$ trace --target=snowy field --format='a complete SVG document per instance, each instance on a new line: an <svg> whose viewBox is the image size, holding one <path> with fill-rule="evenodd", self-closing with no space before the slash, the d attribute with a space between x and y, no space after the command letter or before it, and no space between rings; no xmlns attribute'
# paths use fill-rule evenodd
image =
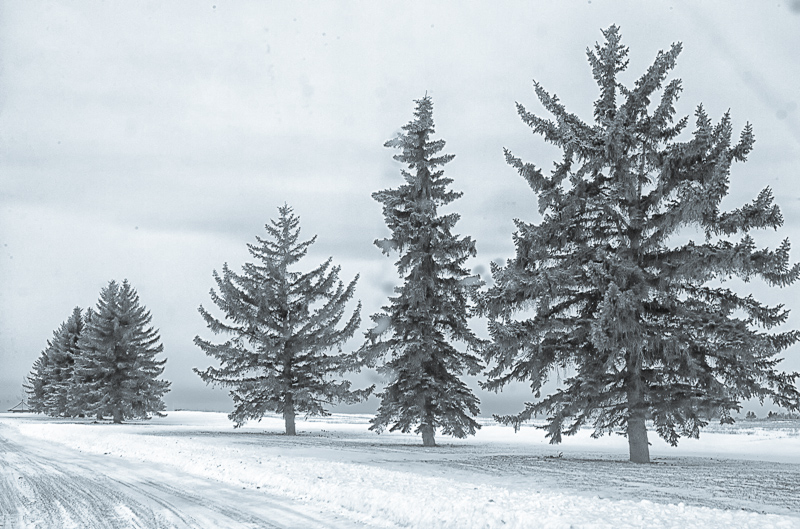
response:
<svg viewBox="0 0 800 529"><path fill-rule="evenodd" d="M276 498L297 509L329 514L358 527L487 528L800 528L800 421L742 422L732 426L709 426L697 440L683 440L678 448L671 448L650 432L652 466L627 463L627 441L619 436L591 439L588 429L558 446L548 445L541 430L527 426L518 433L487 420L477 436L462 441L437 436L438 448L422 448L419 436L368 432L368 416L344 415L298 422L298 438L282 436L283 420L272 416L234 431L225 414L182 411L149 421L116 425L24 415L0 414L0 433L22 447L27 442L91 460L99 473L107 460L109 467L152 468L164 491L192 488L213 504L216 488L192 483L215 483L272 501ZM246 512L249 505L230 505Z"/></svg>

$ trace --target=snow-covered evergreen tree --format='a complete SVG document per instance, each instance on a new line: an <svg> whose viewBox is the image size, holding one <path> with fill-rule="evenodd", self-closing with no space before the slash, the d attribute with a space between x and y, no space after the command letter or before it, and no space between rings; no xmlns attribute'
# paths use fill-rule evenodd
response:
<svg viewBox="0 0 800 529"><path fill-rule="evenodd" d="M140 303L138 295L126 280L120 286L113 280L101 292L96 309L86 323L84 332L79 340L81 353L76 362L74 373L81 381L81 401L86 407L85 413L96 414L99 419L109 414L116 424L130 418L148 418L151 414L160 415L165 408L162 398L171 383L157 378L164 370L165 359L156 360L155 356L163 352L158 332L151 324L152 316Z"/></svg>
<svg viewBox="0 0 800 529"><path fill-rule="evenodd" d="M52 345L49 340L46 348L35 361L23 387L27 395L27 403L31 410L37 413L46 413L46 407L50 389L48 379L46 375L49 369L49 358L48 351Z"/></svg>
<svg viewBox="0 0 800 529"><path fill-rule="evenodd" d="M74 416L75 412L72 401L75 393L75 386L76 382L73 376L74 364L80 353L78 345L78 341L83 329L83 321L81 307L75 307L71 315L55 333L48 352L49 357L47 374L49 389L45 413L52 416Z"/></svg>
<svg viewBox="0 0 800 529"><path fill-rule="evenodd" d="M78 354L77 341L83 326L80 307L76 307L70 317L53 332L53 338L48 342L47 346L35 363L25 386L29 394L29 403L34 411L52 416L72 416L71 401L71 396L74 390L73 365Z"/></svg>
<svg viewBox="0 0 800 529"><path fill-rule="evenodd" d="M468 296L480 286L479 278L471 276L465 267L465 261L476 253L474 240L450 233L460 217L457 213L440 214L439 208L459 198L461 193L447 189L452 182L439 167L453 159L454 155L439 155L445 144L444 140L433 140L432 100L428 95L417 101L413 120L403 127L404 132L384 145L402 151L393 158L409 167L401 172L406 184L374 193L373 198L383 204L383 213L392 237L374 242L386 254L399 253L397 268L404 281L382 312L371 316L377 327L366 333L367 340L360 352L371 366L390 355L380 369L391 378L381 395L381 404L370 428L379 432L391 424L389 430L407 432L416 425L415 433L421 433L424 446L435 446L435 430L461 438L471 435L480 427L473 417L479 413L479 400L459 377L465 370L474 375L482 369L481 360L473 353L479 342L468 326ZM460 351L452 345L453 341L465 343L468 350Z"/></svg>
<svg viewBox="0 0 800 529"><path fill-rule="evenodd" d="M295 418L297 413L312 415L330 415L325 406L333 402L354 403L365 399L373 389L351 390L351 382L336 377L360 368L356 356L342 352L341 345L354 334L360 323L360 302L342 328L337 328L353 295L358 276L345 287L339 279L340 266L331 266L332 257L308 273L302 273L291 268L306 255L317 236L299 243L299 219L287 204L279 208L279 218L266 225L267 238L256 237L258 244L247 244L255 263L244 263L242 274L233 273L224 263L221 276L215 270L213 275L220 291L211 290L211 299L225 317L220 320L201 306L199 310L212 333L232 335L228 341L217 345L196 336L195 344L219 362L220 366L195 371L205 382L230 388L235 410L228 415L237 428L252 418L260 420L267 412L283 414L287 435L296 435Z"/></svg>
<svg viewBox="0 0 800 529"><path fill-rule="evenodd" d="M750 230L781 227L783 219L768 187L751 203L725 213L719 207L729 188L729 170L733 161L744 162L754 143L752 127L746 124L737 144L731 143L732 125L728 113L715 126L701 105L695 110L696 124L691 140L677 141L689 118L674 121L674 104L682 88L680 79L667 82L656 105L650 104L674 66L681 44L659 53L651 67L629 89L616 78L627 66L628 47L623 46L617 26L604 30L605 44L586 51L600 94L594 106L594 124L588 124L567 110L559 99L534 82L537 98L554 119L540 118L518 105L519 115L537 134L564 151L550 176L506 151L506 158L537 192L542 220L537 225L517 220L516 257L492 269L495 283L480 304L482 312L489 315L492 341L484 353L495 362L485 387L496 391L512 380L529 380L536 398L553 369L567 368L569 375L555 392L527 406L522 414L498 418L515 426L539 413L547 413L548 437L556 444L585 424L593 424L596 435L615 431L627 434L632 462L649 462L646 420L652 420L657 433L673 446L681 436L696 437L712 415L727 423L744 398L768 399L791 410L798 410L800 395L794 383L798 374L778 372L779 353L799 339L798 331L766 332L785 322L788 312L782 305L770 307L718 283L734 275L746 281L758 277L771 286L787 286L799 278L800 266L790 264L788 239L775 250L756 249ZM685 227L704 233L701 241L682 244L677 237ZM531 318L514 319L523 310L534 311Z"/></svg>
<svg viewBox="0 0 800 529"><path fill-rule="evenodd" d="M81 362L80 358L83 353L79 336L75 353L70 387L69 400L69 416L84 416L89 410L94 409L94 405L99 399L91 390L91 383L96 376L81 368ZM95 313L93 309L90 307L83 311L81 335L84 333Z"/></svg>

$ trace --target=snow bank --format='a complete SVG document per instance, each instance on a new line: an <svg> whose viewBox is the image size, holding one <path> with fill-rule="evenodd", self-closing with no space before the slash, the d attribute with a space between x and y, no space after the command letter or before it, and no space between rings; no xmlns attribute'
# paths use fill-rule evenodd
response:
<svg viewBox="0 0 800 529"><path fill-rule="evenodd" d="M269 418L234 432L223 413L173 412L168 419L120 426L40 420L28 421L1 419L27 436L58 442L81 451L171 466L198 476L248 488L258 488L295 500L323 502L342 508L371 526L443 528L644 528L800 528L800 517L635 500L610 499L555 491L537 485L535 479L516 479L513 470L499 477L455 471L450 465L421 464L476 450L515 454L514 449L493 440L496 436L517 443L526 437L508 437L508 431L485 427L483 438L449 444L445 450L421 448L416 436L376 435L367 431L366 419L341 417L298 424L298 429L313 432L296 440L280 435L282 420ZM603 481L602 474L587 478ZM538 438L532 429L527 436Z"/></svg>

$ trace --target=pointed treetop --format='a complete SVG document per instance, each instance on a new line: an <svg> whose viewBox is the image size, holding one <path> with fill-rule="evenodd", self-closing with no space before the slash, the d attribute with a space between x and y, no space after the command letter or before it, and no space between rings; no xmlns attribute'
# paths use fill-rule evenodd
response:
<svg viewBox="0 0 800 529"><path fill-rule="evenodd" d="M309 248L316 240L316 235L306 241L298 243L300 232L300 218L294 214L292 207L285 203L278 208L279 219L270 219L270 223L264 226L270 237L265 238L255 235L259 245L247 243L248 248L251 255L264 262L278 263L284 268L301 260L307 253Z"/></svg>
<svg viewBox="0 0 800 529"><path fill-rule="evenodd" d="M586 52L595 79L601 90L601 96L595 103L595 119L599 122L609 121L613 120L616 110L616 97L617 89L622 87L616 82L616 75L622 72L627 68L629 61L627 57L629 49L621 44L621 36L618 26L613 25L602 32L606 40L604 47L596 42L594 51L587 47Z"/></svg>
<svg viewBox="0 0 800 529"><path fill-rule="evenodd" d="M421 131L429 128L430 132L434 132L434 124L432 115L433 107L432 98L426 94L422 99L415 100L416 105L416 109L414 113L416 120L411 122L402 128L411 132L421 132Z"/></svg>
<svg viewBox="0 0 800 529"><path fill-rule="evenodd" d="M446 155L438 157L432 157L435 153L440 152L445 146L445 140L429 141L429 137L435 133L432 98L426 94L422 99L415 100L416 106L414 113L414 119L401 128L407 133L398 133L396 137L384 143L385 147L402 149L402 152L392 156L395 160L408 164L410 169L422 170L426 169L430 170L453 159L455 155ZM403 174L409 182L415 177L405 172Z"/></svg>

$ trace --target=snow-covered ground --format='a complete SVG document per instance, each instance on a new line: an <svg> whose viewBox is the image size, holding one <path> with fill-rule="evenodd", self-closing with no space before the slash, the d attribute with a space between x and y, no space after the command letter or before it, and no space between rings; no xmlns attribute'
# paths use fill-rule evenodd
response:
<svg viewBox="0 0 800 529"><path fill-rule="evenodd" d="M422 448L419 436L368 432L368 416L344 415L298 422L298 438L282 436L283 419L268 417L235 430L224 414L182 411L161 419L117 425L0 413L0 422L15 429L23 437L52 442L98 457L157 465L180 473L283 499L294 505L316 505L369 527L480 528L713 528L800 528L800 422L744 422L731 427L711 426L702 433L700 440L684 440L673 449L650 433L652 466L627 463L627 441L619 436L591 439L587 429L558 446L548 445L541 430L528 426L518 433L487 421L476 437L460 440L438 436L436 448Z"/></svg>

